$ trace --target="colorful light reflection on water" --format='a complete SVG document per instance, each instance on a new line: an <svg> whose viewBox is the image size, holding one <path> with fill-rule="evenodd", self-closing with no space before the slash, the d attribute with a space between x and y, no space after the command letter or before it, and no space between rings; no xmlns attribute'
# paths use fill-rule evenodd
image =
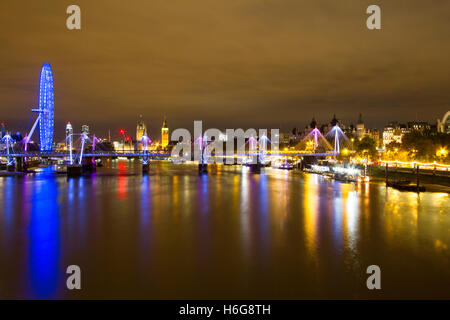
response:
<svg viewBox="0 0 450 320"><path fill-rule="evenodd" d="M405 193L385 188L382 184L368 183L357 185L325 180L320 176L267 168L264 174L256 175L236 166L211 166L209 175L198 175L196 165L176 165L165 162L152 162L150 174L142 176L139 163L129 160L109 161L91 177L71 179L45 171L33 176L0 178L0 297L9 298L338 298L425 298L429 297L450 298L450 202L448 194L434 193ZM371 264L381 265L383 293L369 292L365 287L365 268ZM82 291L70 292L65 289L65 268L71 264L80 264L83 276Z"/></svg>

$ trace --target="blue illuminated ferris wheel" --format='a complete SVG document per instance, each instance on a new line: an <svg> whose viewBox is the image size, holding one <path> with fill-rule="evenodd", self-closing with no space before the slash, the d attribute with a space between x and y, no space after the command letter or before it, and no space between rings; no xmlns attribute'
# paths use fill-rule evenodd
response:
<svg viewBox="0 0 450 320"><path fill-rule="evenodd" d="M44 63L42 67L40 75L39 98L39 104L38 109L32 109L32 112L38 113L39 115L30 131L27 135L25 141L25 150L27 149L28 143L38 123L39 125L39 129L40 151L51 151L53 142L54 118L54 98L53 77L51 67L49 63Z"/></svg>

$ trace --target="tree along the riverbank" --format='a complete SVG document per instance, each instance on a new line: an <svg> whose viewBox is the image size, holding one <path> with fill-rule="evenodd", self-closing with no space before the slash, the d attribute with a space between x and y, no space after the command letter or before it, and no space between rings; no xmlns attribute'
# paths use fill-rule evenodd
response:
<svg viewBox="0 0 450 320"><path fill-rule="evenodd" d="M404 135L401 143L393 142L386 147L388 153L392 153L394 154L399 153L403 154L403 157L407 157L409 160L424 161L438 161L443 163L450 162L448 150L450 149L450 134L427 132L413 131Z"/></svg>

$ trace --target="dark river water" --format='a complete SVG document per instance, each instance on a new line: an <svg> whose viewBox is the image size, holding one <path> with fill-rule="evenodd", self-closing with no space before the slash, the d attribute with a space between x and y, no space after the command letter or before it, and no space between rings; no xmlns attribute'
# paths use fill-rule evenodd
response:
<svg viewBox="0 0 450 320"><path fill-rule="evenodd" d="M450 199L447 193L412 193L386 189L382 183L351 184L325 180L322 176L267 168L263 174L257 175L237 166L220 166L211 168L208 175L199 176L195 164L176 165L168 162L151 162L151 174L142 176L138 162L121 160L109 162L90 177L68 179L47 171L23 177L0 177L0 298L81 298L180 298L228 299L379 298L450 298ZM66 287L66 267L77 264L81 269L81 290L69 291ZM368 265L378 265L381 270L381 290L368 290L366 285Z"/></svg>

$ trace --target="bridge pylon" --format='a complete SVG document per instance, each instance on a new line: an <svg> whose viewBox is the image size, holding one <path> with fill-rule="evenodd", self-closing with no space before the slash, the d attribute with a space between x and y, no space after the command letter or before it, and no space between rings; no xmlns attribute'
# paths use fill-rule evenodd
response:
<svg viewBox="0 0 450 320"><path fill-rule="evenodd" d="M250 165L250 171L253 173L261 173L261 168L262 166L261 157L259 153L256 156L256 161Z"/></svg>
<svg viewBox="0 0 450 320"><path fill-rule="evenodd" d="M67 165L67 176L70 177L77 177L81 176L83 172L83 168L82 165L76 164L71 164Z"/></svg>
<svg viewBox="0 0 450 320"><path fill-rule="evenodd" d="M206 136L205 138L199 137L200 141L199 145L200 151L200 158L198 166L198 170L199 174L203 174L208 173L208 166L207 159L205 159L205 153L207 141L207 140Z"/></svg>
<svg viewBox="0 0 450 320"><path fill-rule="evenodd" d="M6 156L7 160L7 167L10 167L14 168L14 164L13 159L10 155L10 147L12 150L12 144L13 142L10 134L8 132L1 140L1 142L6 144L6 148L7 154Z"/></svg>
<svg viewBox="0 0 450 320"><path fill-rule="evenodd" d="M143 153L141 157L140 158L142 162L142 173L145 174L149 173L150 169L149 161L150 159L148 146L152 144L152 142L145 132L141 139L136 143L141 144L142 144L143 148Z"/></svg>

